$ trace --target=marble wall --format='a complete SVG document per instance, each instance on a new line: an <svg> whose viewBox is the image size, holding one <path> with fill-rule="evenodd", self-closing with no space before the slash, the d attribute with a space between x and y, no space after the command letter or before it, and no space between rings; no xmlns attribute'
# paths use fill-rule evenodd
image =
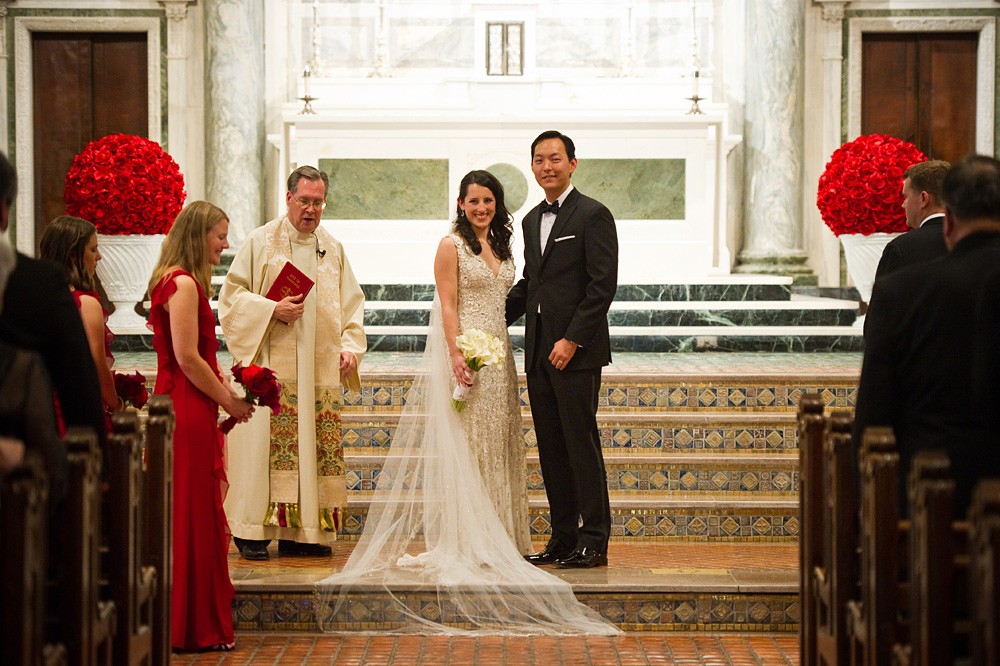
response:
<svg viewBox="0 0 1000 666"><path fill-rule="evenodd" d="M448 161L441 159L319 159L319 168L330 176L328 205L322 218L332 220L436 220L449 218L448 193L450 187Z"/></svg>

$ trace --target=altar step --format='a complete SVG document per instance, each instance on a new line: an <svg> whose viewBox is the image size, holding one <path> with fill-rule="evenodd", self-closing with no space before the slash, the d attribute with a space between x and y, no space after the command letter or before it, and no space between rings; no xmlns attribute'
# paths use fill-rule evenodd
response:
<svg viewBox="0 0 1000 666"><path fill-rule="evenodd" d="M690 632L794 632L799 627L798 550L795 545L760 543L735 544L671 543L630 544L612 543L609 549L609 567L587 570L546 569L571 584L578 599L624 630L631 632L675 631ZM236 591L233 620L237 631L270 632L319 632L318 618L325 615L326 607L315 595L315 583L341 568L354 545L343 541L335 543L333 558L287 558L277 556L275 546L271 547L272 559L266 562L246 562L231 550L230 570ZM339 632L390 632L397 626L385 593L367 593L352 610L349 620L336 627ZM447 618L448 609L439 607L434 589L393 589L395 595L405 594L432 619Z"/></svg>
<svg viewBox="0 0 1000 666"><path fill-rule="evenodd" d="M717 354L691 355L630 353L619 355L603 375L598 414L612 509L612 539L626 543L687 540L752 542L757 541L795 542L798 536L798 458L794 409L804 393L820 393L829 406L853 406L860 358L857 354ZM361 393L346 393L342 416L349 502L343 533L348 538L361 533L373 491L421 355L412 353L376 353L364 360L367 368ZM551 531L524 377L519 376L522 427L528 448L526 459L531 534L543 541ZM516 367L524 367L518 354Z"/></svg>
<svg viewBox="0 0 1000 666"><path fill-rule="evenodd" d="M791 277L758 275L728 275L691 282L619 286L609 313L612 352L856 352L862 349L861 327L855 326L859 308L855 300L831 297L816 289L794 294ZM390 285L361 285L366 295L365 324L369 351L423 351L434 289L432 284ZM116 331L112 351L139 351L151 348L151 334L144 327ZM515 349L524 349L523 317L509 329ZM220 286L225 276L215 275L212 282ZM226 346L220 328L216 327L222 349Z"/></svg>
<svg viewBox="0 0 1000 666"><path fill-rule="evenodd" d="M852 300L792 293L792 278L760 275L729 275L688 283L619 285L609 313L612 352L695 352L718 351L783 352L856 352L862 349L861 329L854 326L858 313L858 303ZM424 347L434 285L363 285L367 298L365 319L369 348L375 351L421 351ZM515 349L524 349L524 323L522 318L509 329Z"/></svg>

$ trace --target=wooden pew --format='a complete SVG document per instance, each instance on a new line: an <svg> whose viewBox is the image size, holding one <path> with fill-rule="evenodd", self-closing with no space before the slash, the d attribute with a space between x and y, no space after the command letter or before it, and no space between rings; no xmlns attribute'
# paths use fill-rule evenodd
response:
<svg viewBox="0 0 1000 666"><path fill-rule="evenodd" d="M823 399L817 394L806 394L801 397L798 407L798 438L800 485L800 609L800 664L811 664L816 662L816 628L815 608L816 602L812 578L813 570L822 565L823 545L822 523L824 502L823 467L823 445L826 422Z"/></svg>
<svg viewBox="0 0 1000 666"><path fill-rule="evenodd" d="M63 633L70 664L98 664L109 666L112 662L112 641L115 629L115 609L113 601L100 601L101 562L100 549L102 539L101 522L101 456L95 433L89 429L70 427L65 438L69 461L69 488L66 509L65 563L64 578L64 621Z"/></svg>
<svg viewBox="0 0 1000 666"><path fill-rule="evenodd" d="M149 415L146 428L145 446L147 464L144 476L145 531L143 553L143 564L154 569L157 573L152 620L152 663L156 666L165 666L170 662L171 648L171 595L170 591L172 548L172 515L173 435L175 420L171 398L165 395L156 395L151 398L148 405Z"/></svg>
<svg viewBox="0 0 1000 666"><path fill-rule="evenodd" d="M42 462L34 452L27 451L23 465L7 474L0 483L0 604L0 625L4 634L0 644L0 664L11 666L59 665L68 663L65 647L61 644L45 645L45 602L48 571L47 562L48 485Z"/></svg>
<svg viewBox="0 0 1000 666"><path fill-rule="evenodd" d="M847 409L832 410L824 435L823 487L825 494L822 515L823 542L821 564L813 569L812 580L815 605L816 639L816 656L802 663L836 666L845 663L849 648L847 631L845 626L847 601L854 597L857 586L857 503L851 450L852 412Z"/></svg>
<svg viewBox="0 0 1000 666"><path fill-rule="evenodd" d="M1000 479L982 479L976 486L969 514L970 532L969 594L970 600L972 663L987 666L1000 666Z"/></svg>
<svg viewBox="0 0 1000 666"><path fill-rule="evenodd" d="M850 663L855 666L888 664L900 630L896 615L902 599L900 584L900 568L901 536L906 532L900 525L898 492L899 476L899 457L892 428L868 427L863 435L859 464L861 477L860 558L860 599L847 604L847 625L850 638Z"/></svg>
<svg viewBox="0 0 1000 666"><path fill-rule="evenodd" d="M968 657L968 599L967 594L968 522L953 520L955 483L950 473L950 460L944 451L927 450L915 454L909 474L908 489L910 520L910 545L908 563L909 581L909 640L894 647L894 661L900 665L949 663Z"/></svg>
<svg viewBox="0 0 1000 666"><path fill-rule="evenodd" d="M152 658L152 643L153 601L156 588L156 570L141 564L142 514L142 454L136 414L122 410L114 415L112 432L108 438L109 488L105 498L105 514L107 518L106 540L108 551L108 578L111 598L116 604L118 619L114 647L114 664L149 664Z"/></svg>

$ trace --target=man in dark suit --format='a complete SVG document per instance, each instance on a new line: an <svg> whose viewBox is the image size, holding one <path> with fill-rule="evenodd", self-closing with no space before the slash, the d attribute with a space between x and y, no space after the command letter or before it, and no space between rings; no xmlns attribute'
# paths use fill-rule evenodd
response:
<svg viewBox="0 0 1000 666"><path fill-rule="evenodd" d="M970 156L948 171L941 190L946 212L942 233L950 253L941 258L919 265L908 266L884 277L874 291L864 330L865 352L857 400L854 439L855 450L867 425L886 425L894 428L900 454L900 501L905 513L905 479L913 456L920 450L936 448L948 451L956 481L956 514L964 516L975 480L980 476L1000 474L1000 450L985 415L991 414L980 409L973 389L977 363L984 362L972 353L976 342L985 335L993 342L991 354L997 354L995 331L983 331L975 310L988 286L985 276L1000 266L1000 162L990 157Z"/></svg>
<svg viewBox="0 0 1000 666"><path fill-rule="evenodd" d="M944 256L947 252L943 236L944 207L941 201L941 186L951 164L942 160L930 160L913 165L905 171L902 192L907 224L912 230L894 239L886 245L876 271L875 285L878 279L905 266L922 263Z"/></svg>
<svg viewBox="0 0 1000 666"><path fill-rule="evenodd" d="M605 206L574 189L569 181L577 165L573 140L558 131L544 131L531 145L533 172L547 199L524 216L525 265L522 279L508 292L506 317L509 324L525 314L525 371L540 460L551 515L552 535L544 550L526 557L533 564L552 564L573 569L606 565L611 523L607 481L596 418L602 369L611 359L607 313L617 288L618 246L614 217Z"/></svg>
<svg viewBox="0 0 1000 666"><path fill-rule="evenodd" d="M61 412L66 425L89 426L96 432L103 446L106 436L100 390L95 368L79 313L72 298L64 269L52 263L35 260L17 252L14 267L2 295L3 307L0 313L0 341L37 352L42 358L57 393ZM0 152L0 233L6 233L17 186L15 169L4 154ZM49 468L52 499L58 502L64 494L68 471L64 448L61 457L45 461Z"/></svg>

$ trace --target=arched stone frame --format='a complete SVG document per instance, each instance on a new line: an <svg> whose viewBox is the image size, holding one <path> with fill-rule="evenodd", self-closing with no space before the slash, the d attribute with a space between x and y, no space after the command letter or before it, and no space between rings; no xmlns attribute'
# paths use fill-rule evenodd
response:
<svg viewBox="0 0 1000 666"><path fill-rule="evenodd" d="M161 143L162 134L163 56L161 39L162 17L144 17L112 16L92 17L69 16L65 17L37 16L14 17L14 92L15 124L14 151L19 184L18 203L16 210L16 245L19 250L33 255L35 246L34 201L33 109L31 39L31 32L120 32L145 33L147 37L148 121L148 138Z"/></svg>
<svg viewBox="0 0 1000 666"><path fill-rule="evenodd" d="M848 18L847 73L845 140L850 140L860 135L861 127L862 44L864 33L919 32L977 32L979 36L977 56L976 113L976 152L993 156L995 147L996 20L993 16L973 17L890 17L860 17Z"/></svg>

